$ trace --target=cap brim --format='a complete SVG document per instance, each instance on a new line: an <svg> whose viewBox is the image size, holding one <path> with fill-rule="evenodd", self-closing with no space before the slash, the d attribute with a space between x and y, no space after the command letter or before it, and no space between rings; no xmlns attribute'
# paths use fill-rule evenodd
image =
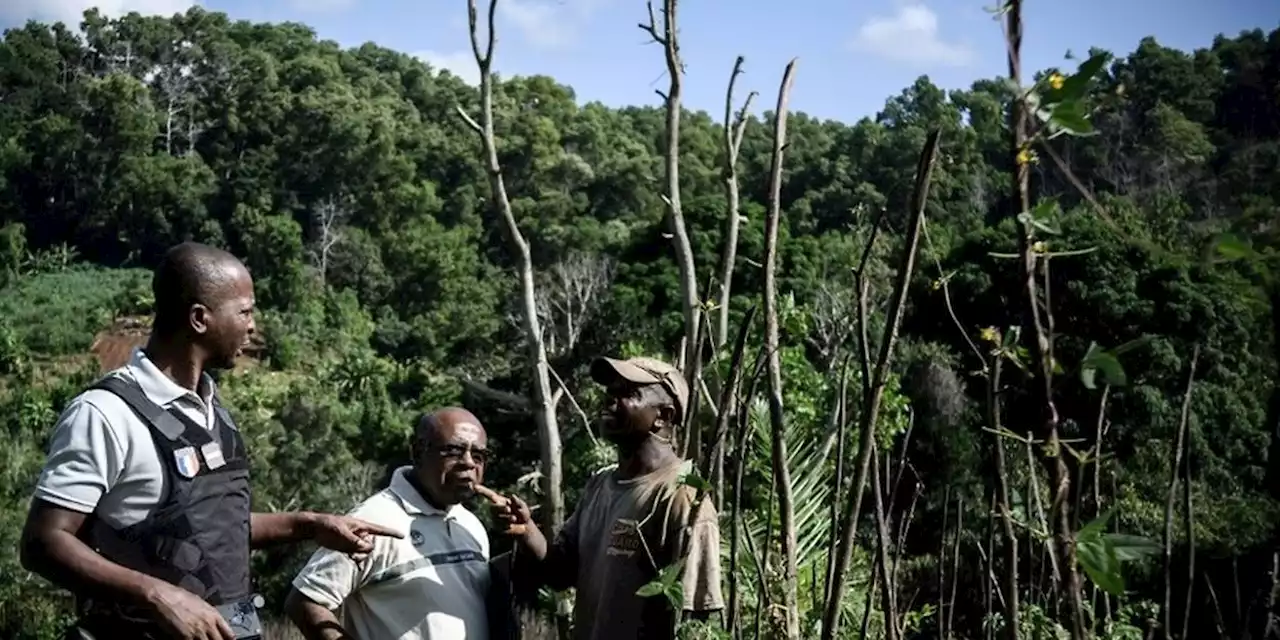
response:
<svg viewBox="0 0 1280 640"><path fill-rule="evenodd" d="M608 386L619 380L624 380L637 384L652 384L662 382L661 378L635 365L625 361L604 357L599 357L592 362L590 370L591 375L594 381L603 386Z"/></svg>

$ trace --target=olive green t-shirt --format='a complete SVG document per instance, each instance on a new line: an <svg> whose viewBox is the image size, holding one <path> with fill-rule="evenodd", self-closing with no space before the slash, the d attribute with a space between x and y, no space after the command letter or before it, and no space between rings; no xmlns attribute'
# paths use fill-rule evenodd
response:
<svg viewBox="0 0 1280 640"><path fill-rule="evenodd" d="M702 500L697 518L689 522L696 491L678 481L682 472L690 467L684 460L637 478L619 479L612 468L592 476L578 505L557 536L549 561L575 586L574 640L648 640L673 638L675 614L665 594L644 598L636 593L676 559L681 546L687 540L688 555L682 570L683 610L696 612L715 611L724 607L720 584L720 540L716 510L711 500Z"/></svg>

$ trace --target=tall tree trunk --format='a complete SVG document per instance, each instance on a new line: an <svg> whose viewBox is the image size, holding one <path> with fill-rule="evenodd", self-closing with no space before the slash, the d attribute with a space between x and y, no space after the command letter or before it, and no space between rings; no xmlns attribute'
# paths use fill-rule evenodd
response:
<svg viewBox="0 0 1280 640"><path fill-rule="evenodd" d="M522 322L534 375L531 406L540 439L543 500L543 516L552 531L558 531L564 520L564 503L562 489L562 448L555 410L552 400L549 370L537 309L533 270L529 245L519 229L506 191L496 146L493 121L491 65L495 41L495 16L497 0L490 0L487 22L487 45L482 48L477 30L477 0L468 0L468 16L472 49L480 71L481 123L477 122L459 106L458 113L481 139L492 196L501 216L510 248L515 255L521 286Z"/></svg>
<svg viewBox="0 0 1280 640"><path fill-rule="evenodd" d="M1172 544L1174 509L1179 476L1182 470L1182 461L1186 444L1190 407L1199 354L1199 343L1193 349L1182 406L1180 422L1172 444L1171 467L1165 506L1163 540L1164 598L1162 604L1161 618L1164 629L1163 634L1166 640L1171 640L1175 637L1172 619Z"/></svg>
<svg viewBox="0 0 1280 640"><path fill-rule="evenodd" d="M896 592L897 588L896 571L901 554L901 548L897 552L898 556L891 572L888 558L890 539L884 506L883 487L879 466L879 456L872 455L872 487L873 507L877 537L876 563L881 574L890 577L881 582L881 602L886 640L898 640L900 636L900 622L898 616L896 602Z"/></svg>
<svg viewBox="0 0 1280 640"><path fill-rule="evenodd" d="M773 468L780 512L781 548L783 559L783 596L785 612L785 632L787 640L798 640L800 636L800 624L797 601L797 574L795 516L785 433L785 421L780 364L776 268L780 219L780 195L789 98L796 62L794 58L786 67L779 93L775 118L773 156L771 168L769 204L767 218L764 278L765 346L768 356L768 374L769 404L772 433L772 448Z"/></svg>
<svg viewBox="0 0 1280 640"><path fill-rule="evenodd" d="M1003 537L1004 563L1004 639L1017 640L1019 636L1020 610L1018 538L1013 519L1009 487L1009 474L1004 445L1004 438L1000 433L1003 428L1002 421L1001 399L999 392L1002 369L1002 356L993 357L987 389L987 400L988 420L991 429L997 433L992 435L996 497Z"/></svg>
<svg viewBox="0 0 1280 640"><path fill-rule="evenodd" d="M1024 286L1025 325L1036 342L1031 353L1036 379L1034 393L1042 414L1037 422L1038 434L1043 443L1042 463L1048 472L1052 485L1052 502L1049 515L1051 526L1056 528L1056 545L1050 537L1061 578L1055 583L1060 594L1065 592L1069 613L1068 628L1074 640L1083 640L1086 629L1070 512L1071 477L1063 453L1058 431L1059 417L1054 401L1053 388L1054 365L1052 335L1045 316L1050 305L1047 295L1042 301L1035 278L1046 263L1034 249L1030 230L1024 230L1018 237ZM1022 98L1013 101L1011 110L1012 130L1010 156L1014 161L1013 204L1018 213L1030 211L1029 164L1023 158L1030 145L1027 106ZM1005 11L1009 76L1014 85L1021 86L1020 57L1022 38L1022 0L1010 0Z"/></svg>
<svg viewBox="0 0 1280 640"><path fill-rule="evenodd" d="M668 92L658 92L665 100L666 113L665 144L665 176L666 186L664 198L668 209L668 225L673 236L680 275L680 286L685 326L683 351L680 364L688 380L692 392L696 394L700 384L694 375L696 357L700 350L701 308L693 252L682 213L679 172L679 149L682 108L683 64L679 52L677 20L677 0L663 0L663 21L661 33L658 28L652 2L648 3L649 24L638 25L663 47L669 80ZM695 437L692 451L698 451L700 444Z"/></svg>
<svg viewBox="0 0 1280 640"><path fill-rule="evenodd" d="M920 155L912 201L912 211L889 312L880 346L873 382L862 411L858 466L845 511L831 591L824 608L821 636L823 640L833 640L839 635L840 617L840 605L845 593L845 577L852 555L855 534L870 466L870 457L874 451L874 434L884 390L887 383L888 370L905 305L909 281L914 269L915 260L923 223L929 183L941 133L935 129L930 132Z"/></svg>
<svg viewBox="0 0 1280 640"><path fill-rule="evenodd" d="M746 116L757 93L753 91L749 93L741 109L734 119L733 108L733 90L744 60L743 56L737 56L728 85L725 99L723 149L724 156L723 177L725 184L727 203L725 240L722 249L717 328L714 338L717 347L723 347L727 341L730 310L731 288L735 264L740 224L739 215L739 187L737 173L738 156L747 121Z"/></svg>

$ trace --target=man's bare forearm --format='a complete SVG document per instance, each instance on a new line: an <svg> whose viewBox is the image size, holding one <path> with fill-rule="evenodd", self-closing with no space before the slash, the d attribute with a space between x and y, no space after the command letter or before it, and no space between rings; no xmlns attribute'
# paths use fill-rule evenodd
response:
<svg viewBox="0 0 1280 640"><path fill-rule="evenodd" d="M22 566L71 592L113 600L121 600L143 605L149 602L156 584L156 579L110 561L95 551L69 531L59 527L49 520L60 516L40 514L42 507L35 507L23 533L20 557Z"/></svg>
<svg viewBox="0 0 1280 640"><path fill-rule="evenodd" d="M334 613L323 606L311 600L294 589L290 593L286 599L285 607L286 613L307 640L355 640L344 628Z"/></svg>
<svg viewBox="0 0 1280 640"><path fill-rule="evenodd" d="M524 534L520 536L519 541L523 549L536 559L540 561L546 558L548 551L548 545L545 537L537 526L532 523L529 523Z"/></svg>
<svg viewBox="0 0 1280 640"><path fill-rule="evenodd" d="M281 513L251 513L251 547L257 549L278 544L297 542L309 539L314 535L315 514L307 512L285 512Z"/></svg>

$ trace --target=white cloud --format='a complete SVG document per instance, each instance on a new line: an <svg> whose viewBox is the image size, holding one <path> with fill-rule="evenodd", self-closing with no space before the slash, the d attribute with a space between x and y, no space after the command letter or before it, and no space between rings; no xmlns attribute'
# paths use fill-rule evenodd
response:
<svg viewBox="0 0 1280 640"><path fill-rule="evenodd" d="M552 49L564 47L574 41L577 31L577 22L563 2L554 3L543 0L501 0L499 7L500 14L511 22L529 44L542 49Z"/></svg>
<svg viewBox="0 0 1280 640"><path fill-rule="evenodd" d="M424 51L414 52L413 56L425 62L436 70L447 70L468 84L474 86L479 84L479 70L474 57L470 50L447 53L443 53L431 51Z"/></svg>
<svg viewBox="0 0 1280 640"><path fill-rule="evenodd" d="M854 41L855 48L891 60L919 66L965 66L974 60L974 52L964 43L945 41L939 31L938 16L932 9L915 1L899 5L893 16L875 16L866 21L859 29Z"/></svg>
<svg viewBox="0 0 1280 640"><path fill-rule="evenodd" d="M116 17L135 11L144 15L160 15L169 16L176 13L183 13L196 2L189 0L8 0L0 2L0 22L20 24L32 19L44 22L53 22L62 21L73 30L78 30L84 11L91 7L97 7L100 13L107 17Z"/></svg>

